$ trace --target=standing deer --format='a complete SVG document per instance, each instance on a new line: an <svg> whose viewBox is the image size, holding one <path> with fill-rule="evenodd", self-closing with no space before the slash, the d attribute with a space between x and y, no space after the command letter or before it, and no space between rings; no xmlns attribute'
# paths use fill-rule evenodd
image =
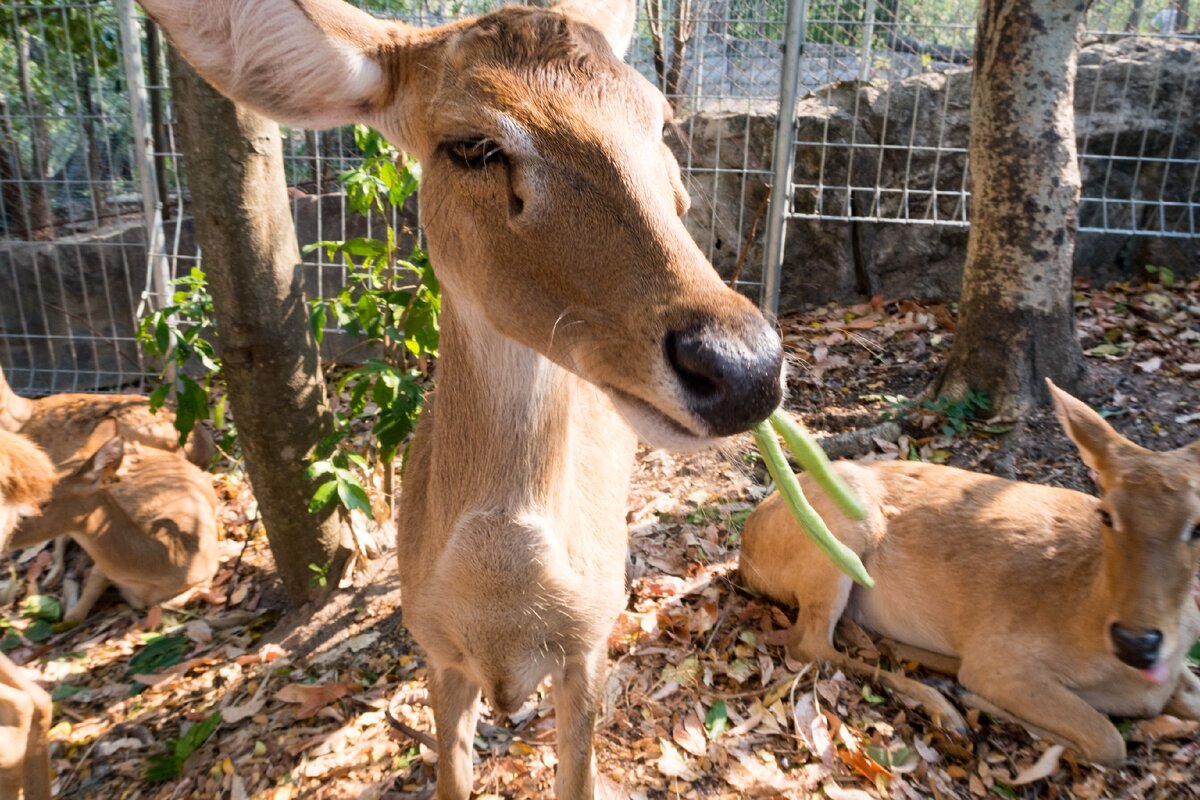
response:
<svg viewBox="0 0 1200 800"><path fill-rule="evenodd" d="M624 604L625 506L637 435L654 445L693 449L746 429L769 414L781 399L781 347L778 337L749 302L723 285L678 218L690 204L677 164L663 140L672 113L664 97L620 59L634 30L633 0L569 0L549 10L512 7L427 31L374 18L336 0L141 0L144 7L198 71L224 93L282 121L309 128L365 121L417 156L423 167L422 211L431 257L445 292L438 386L415 435L401 498L398 545L406 623L428 655L428 675L438 738L438 798L468 798L472 787L472 745L482 693L498 711L512 710L549 674L553 678L559 761L554 787L558 798L591 798L595 791L593 729L606 657L605 638Z"/></svg>
<svg viewBox="0 0 1200 800"><path fill-rule="evenodd" d="M82 622L110 583L115 583L131 606L143 609L169 601L190 590L206 587L219 566L216 513L217 501L208 474L175 453L125 442L120 433L123 427L112 418L99 423L74 460L69 460L49 502L44 505L40 514L26 518L11 536L10 547L25 548L66 534L80 545L94 562L78 601L63 616L67 622Z"/></svg>
<svg viewBox="0 0 1200 800"><path fill-rule="evenodd" d="M98 394L64 393L31 400L14 393L0 369L0 429L20 433L43 448L54 464L61 466L81 448L101 422L110 418L116 420L125 439L168 451L180 451L179 438L170 413L164 409L155 413L150 410L148 396L132 394ZM211 435L197 427L183 449L188 459L202 468L207 468L215 451Z"/></svg>
<svg viewBox="0 0 1200 800"><path fill-rule="evenodd" d="M1193 597L1193 582L1200 559L1200 442L1169 452L1151 452L1125 439L1088 406L1050 384L1059 420L1098 479L1103 498L920 462L839 463L834 466L869 509L864 521L848 521L819 490L808 493L836 536L862 557L877 584L871 591L852 585L801 532L778 494L772 495L748 518L742 538L741 573L749 588L801 609L787 645L792 658L826 661L864 674L876 671L834 650L831 635L843 614L901 645L899 650L934 668L956 674L973 704L1004 713L1051 734L1092 761L1115 766L1126 761L1126 742L1104 714L1143 717L1163 712L1200 720L1200 682L1185 664L1185 655L1200 634L1200 612ZM911 695L957 726L962 719L935 689L885 671L878 676L895 690ZM806 490L814 487L811 478L800 476Z"/></svg>
<svg viewBox="0 0 1200 800"><path fill-rule="evenodd" d="M52 709L51 697L4 655L0 653L0 799L16 800L24 794L25 800L51 800L51 790L48 740ZM22 518L33 513L49 497L54 481L53 467L43 452L22 437L0 429L0 552L4 551L9 534Z"/></svg>

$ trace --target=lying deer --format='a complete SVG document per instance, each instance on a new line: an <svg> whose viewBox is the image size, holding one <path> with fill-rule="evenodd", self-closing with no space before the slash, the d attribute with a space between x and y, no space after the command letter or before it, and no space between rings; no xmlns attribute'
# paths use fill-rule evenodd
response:
<svg viewBox="0 0 1200 800"><path fill-rule="evenodd" d="M67 534L90 556L94 563L78 601L65 613L64 620L81 623L111 582L134 608L153 607L208 584L218 568L216 498L208 474L177 454L125 442L119 434L121 426L112 418L99 424L75 461L70 461L41 514L25 519L11 537L10 547L27 547Z"/></svg>
<svg viewBox="0 0 1200 800"><path fill-rule="evenodd" d="M664 97L620 59L634 30L633 0L569 0L551 10L513 7L426 31L379 20L336 0L143 0L144 7L198 71L222 91L281 121L309 128L364 121L419 158L423 168L422 208L429 249L444 291L439 384L412 444L401 501L398 544L406 623L428 655L428 675L438 738L438 798L467 798L471 792L473 742L481 694L500 712L515 709L547 674L553 677L559 760L554 790L560 799L594 795L593 728L606 659L605 638L624 604L625 506L637 435L656 445L695 449L767 417L782 396L780 340L749 302L723 285L678 218L690 203L677 164L662 139L672 113Z"/></svg>
<svg viewBox="0 0 1200 800"><path fill-rule="evenodd" d="M975 704L1004 713L1048 733L1096 763L1119 766L1126 759L1126 742L1104 715L1144 717L1164 713L1200 720L1200 682L1185 664L1185 655L1200 634L1200 613L1193 598L1193 581L1200 559L1200 442L1169 452L1148 451L1122 437L1088 406L1050 384L1059 420L1098 479L1103 499L1075 491L1017 482L947 467L915 462L839 463L834 467L867 505L865 520L851 523L817 490L808 494L836 536L863 558L877 585L863 590L834 568L797 527L777 493L748 518L742 539L741 574L752 589L801 609L787 648L795 659L828 661L863 674L875 671L833 649L832 630L843 615L892 640L929 667L956 674ZM947 701L926 685L889 673L879 673L884 683L925 703L956 725L962 722ZM813 482L801 475L806 491Z"/></svg>
<svg viewBox="0 0 1200 800"><path fill-rule="evenodd" d="M0 799L15 800L24 793L25 800L51 800L51 788L48 740L52 709L51 697L4 655L0 653ZM10 533L22 518L35 512L49 497L54 480L53 467L44 453L22 437L0 430L0 552L4 549Z"/></svg>
<svg viewBox="0 0 1200 800"><path fill-rule="evenodd" d="M126 440L168 451L180 450L178 433L174 427L172 416L167 410L150 411L148 396L132 394L88 394L68 393L52 395L36 399L26 398L14 393L0 369L0 429L21 433L43 448L55 464L60 466L81 448L102 421L112 418L119 423L121 436ZM196 428L183 449L189 460L203 468L207 468L215 452L211 436L204 429Z"/></svg>

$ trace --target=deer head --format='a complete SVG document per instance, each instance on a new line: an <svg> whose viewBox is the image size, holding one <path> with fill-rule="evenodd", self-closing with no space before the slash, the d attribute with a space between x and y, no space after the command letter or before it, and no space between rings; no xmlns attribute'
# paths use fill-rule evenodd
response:
<svg viewBox="0 0 1200 800"><path fill-rule="evenodd" d="M549 10L510 6L472 20L424 30L374 18L336 0L144 0L143 5L197 70L221 91L277 120L309 128L359 122L371 125L420 159L423 167L422 210L430 251L452 314L483 320L490 330L521 343L602 388L643 439L662 446L691 447L744 429L768 415L781 399L781 346L775 333L749 302L722 284L679 220L689 203L678 165L663 140L672 113L662 94L619 58L632 34L634 13L631 0L571 0Z"/></svg>
<svg viewBox="0 0 1200 800"><path fill-rule="evenodd" d="M1200 442L1168 452L1148 451L1120 435L1097 412L1047 381L1063 428L1077 446L1085 463L1095 472L1102 496L1096 522L1103 540L1104 575L1111 600L1111 612L1105 633L1115 657L1144 673L1147 678L1159 682L1167 678L1169 668L1162 657L1192 644L1178 641L1178 627L1183 604L1193 602L1193 581L1200 563Z"/></svg>

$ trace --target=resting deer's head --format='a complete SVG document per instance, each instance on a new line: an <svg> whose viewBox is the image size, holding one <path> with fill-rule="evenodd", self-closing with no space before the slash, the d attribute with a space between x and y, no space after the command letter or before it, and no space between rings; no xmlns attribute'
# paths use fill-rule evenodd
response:
<svg viewBox="0 0 1200 800"><path fill-rule="evenodd" d="M1193 602L1193 582L1200 563L1200 442L1168 452L1148 451L1120 435L1096 411L1048 382L1061 424L1078 447L1084 462L1095 472L1103 495L1095 522L1103 537L1105 577L1112 605L1106 633L1115 656L1156 683L1166 679L1169 669L1162 656L1193 644L1177 641L1183 606Z"/></svg>
<svg viewBox="0 0 1200 800"><path fill-rule="evenodd" d="M371 125L422 160L422 210L433 262L455 313L478 315L500 334L528 346L604 389L643 437L659 445L688 446L745 429L770 413L780 400L781 347L778 338L749 302L723 285L678 218L689 204L678 165L662 139L671 119L670 106L654 87L619 59L633 31L634 9L631 0L570 0L551 10L508 7L472 20L425 30L376 19L336 0L144 0L143 4L197 70L223 92L280 121L309 128L359 121Z"/></svg>

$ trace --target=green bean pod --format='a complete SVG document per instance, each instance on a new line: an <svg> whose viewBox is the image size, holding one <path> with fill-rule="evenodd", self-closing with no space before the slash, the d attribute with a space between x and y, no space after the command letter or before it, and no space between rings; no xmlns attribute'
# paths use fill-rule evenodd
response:
<svg viewBox="0 0 1200 800"><path fill-rule="evenodd" d="M808 535L838 568L862 586L872 588L874 583L857 554L833 536L819 515L807 500L797 479L786 460L774 430L766 421L755 426L753 431L758 448L764 459L767 469L801 529Z"/></svg>
<svg viewBox="0 0 1200 800"><path fill-rule="evenodd" d="M836 503L845 515L853 520L860 520L866 517L866 511L861 502L841 477L832 470L831 463L823 450L791 416L781 409L776 409L769 418L772 426L783 438L787 446L801 466Z"/></svg>

